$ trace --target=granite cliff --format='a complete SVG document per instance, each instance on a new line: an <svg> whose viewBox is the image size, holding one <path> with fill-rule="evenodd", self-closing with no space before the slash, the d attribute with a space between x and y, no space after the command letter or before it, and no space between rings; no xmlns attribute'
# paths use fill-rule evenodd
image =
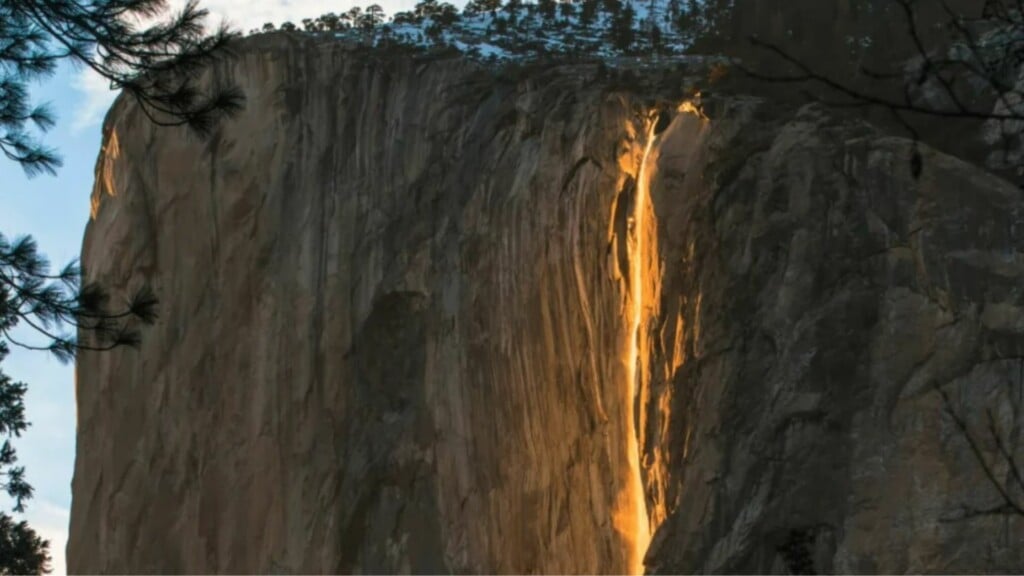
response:
<svg viewBox="0 0 1024 576"><path fill-rule="evenodd" d="M249 98L246 112L205 141L181 129L155 129L133 103L121 98L109 114L82 258L89 279L125 292L150 284L161 298L161 321L146 332L140 349L81 355L77 364L78 435L68 565L73 572L432 572L600 573L651 572L1014 571L1024 565L1024 516L992 511L1014 498L1013 469L998 450L1020 446L1024 345L1024 196L1012 185L956 158L925 148L919 178L910 173L913 144L811 106L795 109L737 96L683 102L645 84L644 74L681 86L693 80L675 72L633 71L640 80L625 87L596 65L540 65L499 72L465 59L354 51L340 44L281 34L247 40L236 60L214 71L239 83Z"/></svg>

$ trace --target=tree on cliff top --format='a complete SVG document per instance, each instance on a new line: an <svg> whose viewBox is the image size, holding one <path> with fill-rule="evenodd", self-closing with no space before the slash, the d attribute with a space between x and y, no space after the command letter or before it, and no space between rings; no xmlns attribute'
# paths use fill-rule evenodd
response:
<svg viewBox="0 0 1024 576"><path fill-rule="evenodd" d="M203 24L207 13L190 0L180 12L161 20L167 9L166 0L0 0L0 149L7 158L21 165L28 176L54 172L62 164L56 151L42 144L38 136L56 123L50 107L30 102L29 85L53 74L63 59L84 66L136 101L148 119L161 126L186 126L207 135L219 120L240 110L243 99L237 87L216 85L205 89L199 79L208 66L224 56L234 33L222 27L207 35ZM139 343L138 325L155 320L155 297L145 288L121 305L111 305L109 295L98 286L80 284L82 272L74 263L53 276L31 237L10 242L0 234L0 363L7 356L9 345L50 352L68 362L78 350L105 350ZM14 501L17 512L33 494L11 443L26 427L23 400L26 387L0 373L0 435L5 438L0 450L0 486ZM0 574L48 572L48 544L24 523L0 512Z"/></svg>

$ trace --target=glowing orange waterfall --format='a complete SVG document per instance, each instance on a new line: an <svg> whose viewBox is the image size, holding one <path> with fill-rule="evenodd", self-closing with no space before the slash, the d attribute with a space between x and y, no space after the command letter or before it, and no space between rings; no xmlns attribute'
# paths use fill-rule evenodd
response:
<svg viewBox="0 0 1024 576"><path fill-rule="evenodd" d="M654 445L649 460L641 461L641 453L647 442L645 436L648 408L657 411L662 422L668 414L670 398L663 389L655 399L649 386L652 371L651 339L646 326L659 314L661 269L659 254L656 215L650 199L650 185L657 167L661 148L656 149L657 116L650 116L648 121L641 160L635 174L635 186L631 212L627 216L627 227L612 238L619 248L624 243L628 258L628 270L616 269L619 279L628 277L622 314L627 328L628 343L624 350L625 384L622 391L626 415L625 454L628 468L624 482L617 495L612 518L614 526L628 546L628 570L634 574L643 574L644 560L654 533L668 515L664 495L665 483L664 470L665 448ZM708 122L696 103L688 100L676 106L676 113L695 117L703 125ZM630 157L622 156L619 166L626 172L630 166ZM613 214L610 233L620 229L615 227L622 215ZM670 134L674 120L661 134ZM680 353L672 355L672 362L680 361ZM665 433L661 430L655 442L663 440ZM652 500L648 509L648 486Z"/></svg>
<svg viewBox="0 0 1024 576"><path fill-rule="evenodd" d="M637 176L633 206L632 223L627 241L630 267L629 274L629 301L626 309L629 322L629 343L626 361L627 437L627 455L629 467L629 476L625 495L629 502L624 501L620 529L630 541L631 546L629 559L630 573L642 574L644 570L643 560L651 539L651 529L648 514L640 458L640 438L637 432L641 429L643 408L638 413L635 409L643 367L641 340L641 326L645 323L645 285L652 232L648 230L649 176L648 161L655 139L654 122L648 127L645 146Z"/></svg>

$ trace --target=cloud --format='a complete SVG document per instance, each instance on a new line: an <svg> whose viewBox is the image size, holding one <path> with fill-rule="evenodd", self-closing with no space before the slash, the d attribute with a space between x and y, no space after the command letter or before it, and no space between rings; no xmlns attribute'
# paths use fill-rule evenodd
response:
<svg viewBox="0 0 1024 576"><path fill-rule="evenodd" d="M34 499L28 503L23 518L28 522L29 526L43 538L50 542L51 567L53 576L62 576L67 574L65 554L65 547L68 539L69 517L69 510L44 500Z"/></svg>
<svg viewBox="0 0 1024 576"><path fill-rule="evenodd" d="M110 89L108 81L89 69L83 69L78 72L73 81L73 87L81 96L72 120L72 132L79 132L99 123L116 97L116 93Z"/></svg>
<svg viewBox="0 0 1024 576"><path fill-rule="evenodd" d="M328 0L202 0L200 6L210 11L207 23L211 27L223 22L244 33L270 22L277 24L287 21L299 24L303 18L313 18L329 12L343 12L352 6L373 4L375 0L368 0L364 2ZM116 96L105 80L87 68L75 77L74 88L81 96L80 102L74 111L72 125L75 132L98 125ZM376 0L388 14L411 8L417 0ZM172 0L169 4L171 11L180 10L185 4L185 0Z"/></svg>

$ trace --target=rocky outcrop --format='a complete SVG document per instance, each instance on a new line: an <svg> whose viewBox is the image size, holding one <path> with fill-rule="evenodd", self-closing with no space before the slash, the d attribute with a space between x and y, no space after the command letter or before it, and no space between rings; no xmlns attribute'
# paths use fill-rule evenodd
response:
<svg viewBox="0 0 1024 576"><path fill-rule="evenodd" d="M752 99L723 98L695 108L611 86L601 69L583 65L492 71L467 61L366 53L295 36L271 35L248 41L237 60L216 71L242 83L248 110L205 142L183 130L154 128L130 101L120 99L108 117L94 205L82 253L88 278L126 292L149 283L161 298L161 321L146 332L140 349L81 355L78 362L79 430L68 562L74 572L627 572L646 550L640 501L655 533L645 559L651 571L1010 571L1022 565L1020 516L980 512L1002 504L996 485L1013 481L985 426L986 405L1006 446L1020 441L1021 256L1020 191L955 158L925 150L921 177L911 175L911 144L808 108L785 111ZM969 426L965 435L944 407L940 388ZM992 464L994 483L969 447L971 438Z"/></svg>
<svg viewBox="0 0 1024 576"><path fill-rule="evenodd" d="M662 572L829 572L854 573L1018 571L1024 559L1016 543L1024 533L1024 517L1006 511L998 486L1007 487L1018 502L1020 489L987 424L989 409L1002 442L1019 456L1024 332L1020 323L1024 243L1022 192L1008 183L956 159L925 149L919 179L913 176L913 143L835 121L814 107L782 119L757 103L733 101L701 133L679 124L665 134L652 191L660 226L661 308L648 333L653 351L646 447L652 495L664 502L669 514L648 554L649 569ZM995 475L990 479L969 445L974 440ZM958 428L952 414L966 421L967 433ZM951 399L947 410L940 390Z"/></svg>

